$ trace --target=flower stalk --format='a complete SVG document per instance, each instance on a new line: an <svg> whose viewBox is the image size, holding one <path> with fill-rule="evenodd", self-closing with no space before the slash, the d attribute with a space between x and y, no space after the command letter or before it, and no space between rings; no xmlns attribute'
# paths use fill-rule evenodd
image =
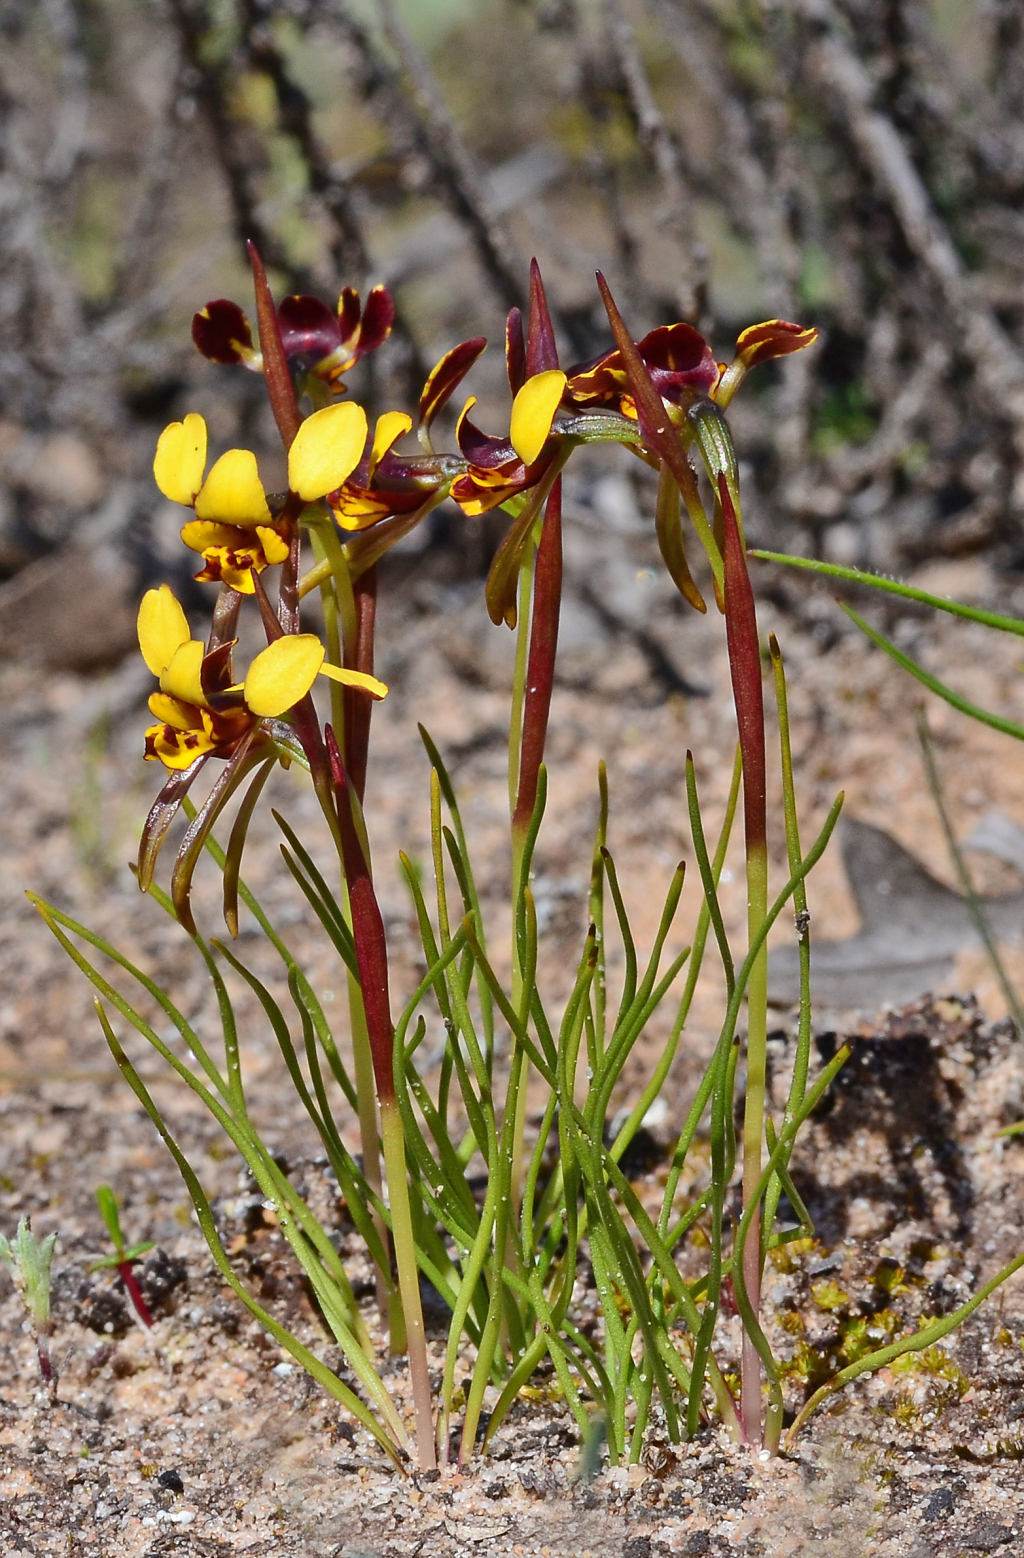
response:
<svg viewBox="0 0 1024 1558"><path fill-rule="evenodd" d="M724 596L728 652L743 769L743 805L747 892L748 941L753 945L768 913L768 887L766 757L763 688L755 604L732 496L724 474L719 474L718 485L724 529ZM767 1035L767 947L762 944L751 966L748 985L747 1075L743 1134L743 1205L748 1212L760 1192L766 1077ZM749 1331L744 1330L741 1372L741 1420L749 1443L760 1444L762 1428L761 1361ZM750 1231L743 1253L743 1275L754 1316L759 1313L762 1260L759 1210L751 1211Z"/></svg>
<svg viewBox="0 0 1024 1558"><path fill-rule="evenodd" d="M351 910L353 940L381 1119L381 1133L392 1223L392 1232L413 1391L417 1452L421 1471L436 1467L436 1452L431 1413L431 1392L407 1170L404 1129L396 1092L394 1072L394 1027L391 1015L386 935L363 844L355 824L352 786L331 727L327 725L325 735L336 795L342 857Z"/></svg>

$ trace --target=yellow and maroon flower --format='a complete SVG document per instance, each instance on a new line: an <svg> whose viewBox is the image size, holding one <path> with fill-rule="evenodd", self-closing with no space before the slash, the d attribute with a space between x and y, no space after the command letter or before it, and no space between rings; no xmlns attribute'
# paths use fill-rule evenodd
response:
<svg viewBox="0 0 1024 1558"><path fill-rule="evenodd" d="M228 450L206 474L207 430L203 417L191 412L183 421L170 424L160 436L153 468L157 485L167 498L194 509L196 518L183 527L181 534L186 545L203 556L204 567L196 576L198 580L222 582L243 593L253 593L253 573L284 561L289 550L283 513L287 497L278 498L273 509L260 479L255 456L249 450ZM343 402L319 410L303 422L289 452L289 489L302 503L320 499L346 479L362 452L366 431L366 415L355 402Z"/></svg>
<svg viewBox="0 0 1024 1558"><path fill-rule="evenodd" d="M345 482L326 499L338 525L344 532L373 532L350 545L351 559L357 573L364 571L446 497L454 480L466 472L466 461L460 457L435 453L431 441L432 423L487 345L484 337L476 337L460 343L443 356L428 376L419 403L418 437L426 453L406 456L395 451L395 445L412 427L412 419L404 412L387 412L378 419L372 439L367 438L362 459Z"/></svg>
<svg viewBox="0 0 1024 1558"><path fill-rule="evenodd" d="M243 683L233 683L232 642L207 653L203 642L193 639L183 610L167 584L145 594L138 616L139 645L146 665L159 678L159 691L150 696L149 709L158 722L146 731L146 759L159 761L172 772L188 769L201 757L233 757L241 742L263 721L280 719L309 692L318 673L362 689L377 699L387 695L385 685L369 675L326 664L322 641L314 634L286 635L277 639L254 658Z"/></svg>
<svg viewBox="0 0 1024 1558"><path fill-rule="evenodd" d="M818 331L780 320L770 320L742 331L731 364L718 363L702 334L684 322L655 328L637 343L640 356L663 403L683 411L698 400L706 397L723 407L727 406L749 369L764 361L803 349L815 340ZM616 348L589 362L569 370L565 402L579 409L613 409L635 420L637 413L621 351Z"/></svg>
<svg viewBox="0 0 1024 1558"><path fill-rule="evenodd" d="M697 330L684 322L652 329L638 344L638 350L662 399L672 405L684 405L696 398L712 394L722 371L707 343ZM569 369L567 394L572 404L577 408L591 407L616 410L634 419L637 414L621 352L615 348L588 363Z"/></svg>
<svg viewBox="0 0 1024 1558"><path fill-rule="evenodd" d="M296 388L310 391L315 401L344 392L342 377L358 360L384 343L393 327L394 303L386 287L378 286L371 290L363 308L358 291L350 286L343 289L335 312L315 296L298 295L285 297L276 312L285 352ZM252 328L244 311L231 300L217 299L193 316L192 337L197 350L210 360L224 364L241 364L255 371L263 371L262 355L254 343Z"/></svg>

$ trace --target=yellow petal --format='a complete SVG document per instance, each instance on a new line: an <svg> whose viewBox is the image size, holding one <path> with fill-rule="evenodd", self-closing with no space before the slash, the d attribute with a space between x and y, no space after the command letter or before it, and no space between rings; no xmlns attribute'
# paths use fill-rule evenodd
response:
<svg viewBox="0 0 1024 1558"><path fill-rule="evenodd" d="M531 465L538 457L550 432L553 419L566 385L566 376L561 370L552 369L533 376L524 384L515 397L511 415L510 440L517 453L526 465Z"/></svg>
<svg viewBox="0 0 1024 1558"><path fill-rule="evenodd" d="M195 509L198 519L247 526L271 524L271 516L262 484L259 478L256 459L252 451L236 449L225 453L213 466L196 499Z"/></svg>
<svg viewBox="0 0 1024 1558"><path fill-rule="evenodd" d="M329 406L315 412L302 423L288 452L289 487L305 501L314 501L339 487L353 471L362 457L367 435L366 415L361 406L351 400Z"/></svg>
<svg viewBox="0 0 1024 1558"><path fill-rule="evenodd" d="M324 648L319 638L313 634L283 636L263 650L252 663L244 684L245 701L251 712L260 717L277 717L293 707L311 688L324 657Z"/></svg>
<svg viewBox="0 0 1024 1558"><path fill-rule="evenodd" d="M148 701L150 711L156 719L173 728L182 731L203 728L203 718L200 710L164 693L158 692L151 695Z"/></svg>
<svg viewBox="0 0 1024 1558"><path fill-rule="evenodd" d="M245 544L245 535L240 527L222 524L215 521L193 520L182 527L180 534L185 545L200 554L213 547L227 547Z"/></svg>
<svg viewBox="0 0 1024 1558"><path fill-rule="evenodd" d="M367 692L375 699L383 699L388 693L388 686L369 674L335 666L330 663L323 663L319 669L320 673L345 685L359 688Z"/></svg>
<svg viewBox="0 0 1024 1558"><path fill-rule="evenodd" d="M164 584L157 589L150 589L144 596L138 613L137 626L140 648L146 665L154 675L160 676L170 663L178 648L190 640L190 630L184 611L168 585Z"/></svg>
<svg viewBox="0 0 1024 1558"><path fill-rule="evenodd" d="M278 564L283 562L288 555L289 549L287 544L276 531L268 527L258 526L256 532L262 545L264 554L269 564Z"/></svg>
<svg viewBox="0 0 1024 1558"><path fill-rule="evenodd" d="M161 492L169 499L190 507L202 485L207 453L207 431L205 421L199 414L189 413L182 422L175 422L166 427L159 438L153 467L154 477Z"/></svg>
<svg viewBox="0 0 1024 1558"><path fill-rule="evenodd" d="M190 640L179 647L160 678L160 691L183 702L197 707L205 704L200 675L206 646L200 641Z"/></svg>
<svg viewBox="0 0 1024 1558"><path fill-rule="evenodd" d="M406 412L393 411L382 414L377 420L368 471L371 477L380 461L388 452L397 440L412 428L412 419Z"/></svg>

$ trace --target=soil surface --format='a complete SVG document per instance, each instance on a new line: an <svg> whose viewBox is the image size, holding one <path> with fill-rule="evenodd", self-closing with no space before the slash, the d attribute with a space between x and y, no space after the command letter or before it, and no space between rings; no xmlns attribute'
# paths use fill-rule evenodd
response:
<svg viewBox="0 0 1024 1558"><path fill-rule="evenodd" d="M61 1376L55 1403L42 1392L20 1302L0 1272L0 1542L8 1552L126 1555L236 1551L378 1558L504 1553L565 1558L639 1558L659 1554L950 1555L1011 1552L1024 1541L1024 1289L1010 1283L922 1363L859 1381L817 1413L790 1454L771 1461L710 1429L683 1447L652 1431L640 1467L612 1468L581 1450L573 1421L542 1375L499 1430L491 1455L432 1479L401 1475L252 1321L217 1275L176 1169L111 1062L92 1012L91 993L22 894L30 887L79 917L164 981L205 1040L217 1031L210 995L181 932L136 886L126 864L157 778L139 759L149 675L133 663L92 679L7 665L0 670L2 988L0 992L0 1228L9 1235L24 1212L40 1235L55 1229L53 1354ZM819 1013L817 1054L852 1036L855 1052L793 1160L795 1181L816 1222L817 1240L777 1256L766 1280L769 1318L793 1408L867 1336L954 1308L1024 1246L1024 1145L996 1133L1024 1113L1024 1056L982 952L965 946L951 987L893 1013ZM554 1003L565 991L583 931L600 756L609 761L613 847L640 946L649 944L675 861L691 858L681 781L690 746L714 836L731 773L730 696L719 621L677 614L635 548L609 618L568 599L550 743L551 799L537 864L545 992ZM504 741L510 637L485 622L477 587L422 582L382 609L380 670L393 692L376 713L368 812L399 1000L419 978L414 923L392 862L399 846L428 859L427 765L414 726L423 720L452 766L496 947L508 867ZM807 840L841 786L854 815L886 829L943 881L954 882L914 741L914 687L843 624L834 605L780 579L762 608L762 627L779 631L790 672L797 778ZM240 1275L322 1358L338 1363L277 1232L230 1144L139 1040L131 1050L212 1200ZM281 863L270 803L279 806L316 851L323 844L311 798L293 773L274 777L250 839L243 871L329 1005L344 994L338 967ZM1024 827L1024 754L1012 742L932 702L929 713L958 832L994 808ZM1021 720L1024 698L1014 640L900 610L886 628L969 697ZM251 1114L325 1216L332 1196L308 1121L286 1089L272 1036L236 981ZM658 1192L658 1148L679 1124L714 1037L721 992L711 964L637 1180ZM86 1268L107 1246L94 1195L101 1182L117 1190L127 1237L158 1242L141 1273L157 1319L150 1333L133 1324L116 1280ZM858 927L835 847L810 883L814 933L837 940ZM977 563L922 582L984 603L1015 604ZM613 1107L633 1099L665 1034L655 1022ZM277 990L281 983L251 921L242 923L239 952ZM195 900L200 926L219 934L215 873L200 868ZM779 1099L792 1046L792 1013L780 1010L772 1043ZM734 850L724 894L728 926L739 933L745 907ZM398 1400L405 1402L404 1362L385 1365ZM993 863L978 884L993 893L1008 886ZM356 1281L366 1275L354 1238L345 1249ZM677 945L697 911L685 893ZM739 1338L727 1317L721 1334L726 1356ZM1024 966L1012 943L1003 949L1011 972ZM780 884L785 842L772 837Z"/></svg>

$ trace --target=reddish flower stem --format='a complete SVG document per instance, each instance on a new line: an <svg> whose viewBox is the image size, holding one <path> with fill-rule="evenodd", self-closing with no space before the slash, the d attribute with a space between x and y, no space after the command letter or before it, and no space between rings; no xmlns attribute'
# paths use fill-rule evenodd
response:
<svg viewBox="0 0 1024 1558"><path fill-rule="evenodd" d="M356 960L381 1114L381 1133L387 1177L394 1247L407 1340L420 1468L427 1471L437 1463L431 1419L431 1392L406 1165L403 1123L394 1082L394 1036L388 986L388 962L384 927L366 856L358 835L353 812L352 785L330 724L325 727L325 737L336 794L343 868L348 885Z"/></svg>
<svg viewBox="0 0 1024 1558"><path fill-rule="evenodd" d="M554 484L547 504L535 566L533 603L520 755L520 768L515 810L512 819L513 838L522 838L528 829L536 803L540 767L543 761L549 717L556 657L563 569L561 511L561 477Z"/></svg>
<svg viewBox="0 0 1024 1558"><path fill-rule="evenodd" d="M730 669L743 765L743 790L749 938L755 937L767 913L768 876L765 723L761 661L754 598L732 497L724 474L719 474L718 485L724 533L724 601ZM766 1077L767 955L763 948L751 969L748 990L747 1076L743 1136L743 1190L745 1211L756 1194L761 1177ZM741 1418L746 1439L753 1444L762 1442L761 1361L750 1335L744 1332L741 1367ZM759 1314L761 1278L761 1222L759 1209L752 1218L742 1256L744 1283L755 1315Z"/></svg>
<svg viewBox="0 0 1024 1558"><path fill-rule="evenodd" d="M346 766L355 793L362 803L365 790L368 750L373 701L365 692L354 688L344 688L344 696ZM374 673L374 646L378 575L375 564L358 578L353 585L357 622L356 641L350 657L346 656L345 666L369 674Z"/></svg>
<svg viewBox="0 0 1024 1558"><path fill-rule="evenodd" d="M284 348L275 306L262 261L253 242L249 240L247 248L253 272L257 315L264 376L275 421L286 450L290 448L302 420Z"/></svg>
<svg viewBox="0 0 1024 1558"><path fill-rule="evenodd" d="M621 316L602 273L597 271L597 282L627 374L630 390L637 408L639 423L644 442L668 467L675 479L688 508L700 502L695 475L680 441L679 432L673 425L663 402L654 385L648 369Z"/></svg>
<svg viewBox="0 0 1024 1558"><path fill-rule="evenodd" d="M331 725L326 725L325 736L336 796L343 867L350 896L353 938L378 1095L380 1103L394 1102L396 1098L393 1067L393 1032L388 983L388 960L384 925L368 865L355 822L352 800L352 780L343 761Z"/></svg>
<svg viewBox="0 0 1024 1558"><path fill-rule="evenodd" d="M766 760L764 707L761 660L754 598L732 498L724 475L719 475L718 480L725 534L724 539L726 626L731 675L743 765L743 795L746 847L765 848L767 840Z"/></svg>
<svg viewBox="0 0 1024 1558"><path fill-rule="evenodd" d="M143 1324L147 1329L153 1326L153 1318L132 1268L132 1263L126 1260L118 1265L118 1271L136 1313Z"/></svg>

